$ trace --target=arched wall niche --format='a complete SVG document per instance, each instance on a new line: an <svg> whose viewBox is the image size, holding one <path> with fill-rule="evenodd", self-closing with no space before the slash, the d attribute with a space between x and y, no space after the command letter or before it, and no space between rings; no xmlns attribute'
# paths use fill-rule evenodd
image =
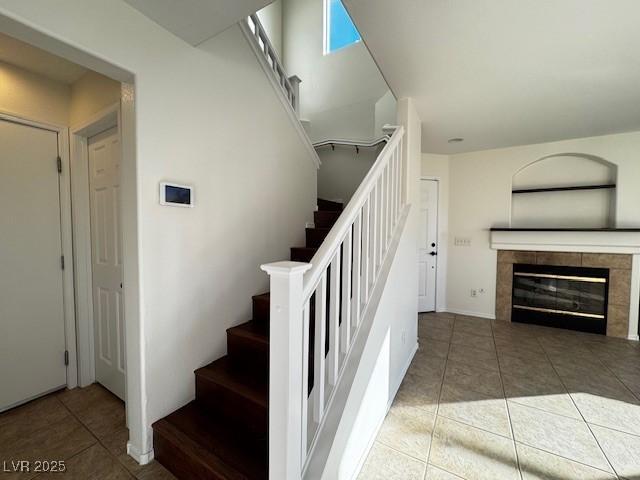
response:
<svg viewBox="0 0 640 480"><path fill-rule="evenodd" d="M607 228L615 226L615 206L617 175L617 166L601 157L580 153L561 153L543 157L527 165L514 174L512 181L511 212L511 226L515 228Z"/></svg>

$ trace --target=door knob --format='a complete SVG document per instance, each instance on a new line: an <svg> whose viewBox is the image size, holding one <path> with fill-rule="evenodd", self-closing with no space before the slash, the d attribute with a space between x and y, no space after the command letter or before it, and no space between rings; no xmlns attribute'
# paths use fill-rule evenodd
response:
<svg viewBox="0 0 640 480"><path fill-rule="evenodd" d="M429 255L434 256L438 255L437 254L437 252L435 251L431 251L429 254Z"/></svg>

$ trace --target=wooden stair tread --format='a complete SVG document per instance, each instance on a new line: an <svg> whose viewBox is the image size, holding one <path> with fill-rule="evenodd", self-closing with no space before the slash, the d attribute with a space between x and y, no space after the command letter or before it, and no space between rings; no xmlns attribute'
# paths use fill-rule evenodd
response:
<svg viewBox="0 0 640 480"><path fill-rule="evenodd" d="M256 437L247 432L239 430L236 425L224 421L201 407L194 401L153 424L156 458L181 478L199 478L244 479L268 478L268 441L266 437ZM170 457L179 457L176 465Z"/></svg>
<svg viewBox="0 0 640 480"><path fill-rule="evenodd" d="M268 408L268 378L260 378L261 376L247 374L247 373L233 367L229 356L225 356L195 371L196 376L205 379L223 387L248 400L260 407L264 408Z"/></svg>
<svg viewBox="0 0 640 480"><path fill-rule="evenodd" d="M228 329L226 333L236 336L242 337L254 342L261 344L268 348L269 342L268 330L261 328L254 321L250 321Z"/></svg>

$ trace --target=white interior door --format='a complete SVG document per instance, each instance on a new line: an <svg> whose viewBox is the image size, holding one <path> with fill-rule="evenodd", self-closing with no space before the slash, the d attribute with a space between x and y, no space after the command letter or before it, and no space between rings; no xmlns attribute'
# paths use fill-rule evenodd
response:
<svg viewBox="0 0 640 480"><path fill-rule="evenodd" d="M438 182L434 180L422 180L421 185L420 208L420 220L421 224L420 231L419 260L419 312L435 311L436 291L437 255L438 250L437 227L438 195Z"/></svg>
<svg viewBox="0 0 640 480"><path fill-rule="evenodd" d="M90 184L93 295L94 327L94 345L96 380L120 398L125 400L125 353L124 330L124 307L122 291L122 252L120 210L120 179L121 151L118 132L115 127L88 139L89 176Z"/></svg>
<svg viewBox="0 0 640 480"><path fill-rule="evenodd" d="M63 286L59 176L57 169L58 134L51 131L0 120L0 210L0 411L24 402L66 385L64 308L63 310Z"/></svg>

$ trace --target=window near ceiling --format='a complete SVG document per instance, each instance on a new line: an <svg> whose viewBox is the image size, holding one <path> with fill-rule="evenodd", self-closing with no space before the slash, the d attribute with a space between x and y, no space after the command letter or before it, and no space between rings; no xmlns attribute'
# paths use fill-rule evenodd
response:
<svg viewBox="0 0 640 480"><path fill-rule="evenodd" d="M361 37L345 8L341 0L325 0L325 19L324 46L325 54L329 54L354 44L360 41Z"/></svg>

